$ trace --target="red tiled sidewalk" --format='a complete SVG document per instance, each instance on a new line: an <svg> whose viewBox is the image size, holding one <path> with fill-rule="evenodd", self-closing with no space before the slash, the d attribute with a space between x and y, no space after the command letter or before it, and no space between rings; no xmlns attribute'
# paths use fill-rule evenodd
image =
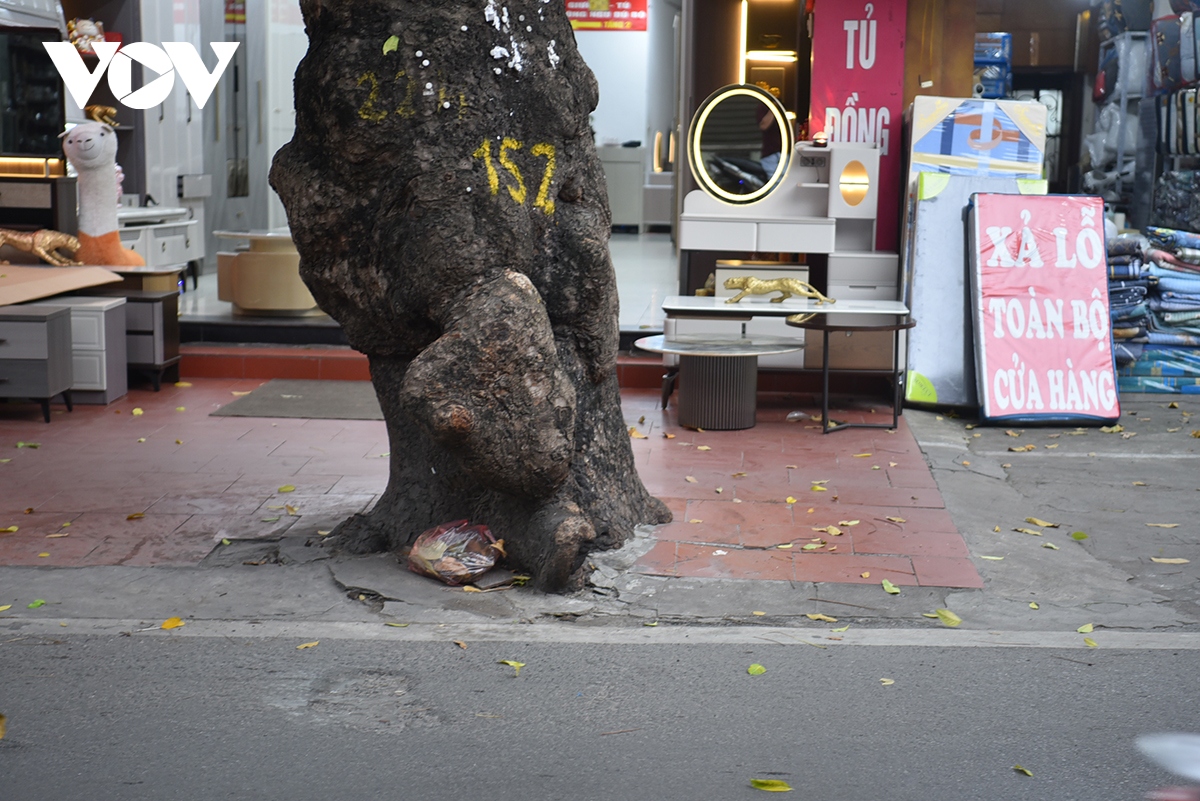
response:
<svg viewBox="0 0 1200 801"><path fill-rule="evenodd" d="M884 578L898 585L974 588L983 584L954 525L917 444L903 420L894 434L882 429L848 429L824 435L816 422L788 423L788 411L820 412L812 398L759 393L758 425L745 431L693 431L679 427L674 408L658 410L658 392L626 389L622 393L626 421L647 437L632 439L638 471L651 492L668 503L676 519L656 532L660 542L635 565L635 570L654 575L878 584ZM830 415L837 421L890 422L890 408L856 402L835 408ZM841 533L820 530L832 526Z"/></svg>
<svg viewBox="0 0 1200 801"><path fill-rule="evenodd" d="M387 435L383 422L209 417L211 411L262 384L262 380L188 378L186 387L165 385L160 393L141 388L108 406L76 405L72 414L56 403L51 424L42 423L36 404L0 404L0 530L17 525L16 533L0 533L0 564L50 566L126 565L196 565L223 539L276 539L286 532L303 533L331 528L341 519L368 506L387 484ZM14 447L21 441L39 443L37 449ZM291 493L279 493L280 486L295 486Z"/></svg>
<svg viewBox="0 0 1200 801"><path fill-rule="evenodd" d="M331 528L342 518L368 507L387 484L388 445L383 422L209 417L211 411L263 383L259 380L188 378L189 387L165 386L159 394L141 388L108 407L79 405L69 415L58 404L51 425L43 424L36 404L0 404L0 507L0 530L17 525L17 532L0 534L0 565L196 565L222 539L259 539ZM944 507L923 458L906 426L893 435L881 430L847 430L824 436L813 426L782 421L795 406L784 396L761 395L758 427L740 432L693 432L677 427L673 410L657 410L658 391L623 390L625 419L649 437L632 441L639 472L650 490L670 504L677 521L658 529L659 543L634 569L661 575L868 583L888 578L895 583L978 588L982 584ZM886 410L864 408L834 413L837 419L885 419ZM839 537L813 530L839 525ZM40 443L38 448L15 448L18 441Z"/></svg>

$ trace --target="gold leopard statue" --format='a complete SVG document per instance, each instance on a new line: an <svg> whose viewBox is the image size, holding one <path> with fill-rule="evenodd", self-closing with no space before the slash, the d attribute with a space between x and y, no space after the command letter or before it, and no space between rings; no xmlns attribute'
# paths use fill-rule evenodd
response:
<svg viewBox="0 0 1200 801"><path fill-rule="evenodd" d="M61 267L78 266L82 263L63 256L56 251L61 250L69 251L73 256L80 248L82 244L76 237L49 229L43 229L31 232L0 229L0 246L7 244L20 251L31 253L51 265ZM8 264L8 261L0 261L0 264Z"/></svg>
<svg viewBox="0 0 1200 801"><path fill-rule="evenodd" d="M726 303L737 303L748 294L759 295L777 291L782 295L771 299L771 303L779 303L795 295L816 300L818 304L835 303L835 299L829 298L817 290L810 284L795 278L787 277L763 280L752 276L737 276L726 279L724 283L725 289L741 289L740 293L726 300Z"/></svg>

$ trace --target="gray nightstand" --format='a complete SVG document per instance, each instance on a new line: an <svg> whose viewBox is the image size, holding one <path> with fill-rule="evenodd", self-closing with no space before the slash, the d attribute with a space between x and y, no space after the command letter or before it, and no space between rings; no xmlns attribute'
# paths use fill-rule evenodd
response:
<svg viewBox="0 0 1200 801"><path fill-rule="evenodd" d="M61 393L68 409L72 409L70 391L73 381L71 315L69 309L50 305L0 306L0 397L33 399L40 401L45 421L50 422L50 399Z"/></svg>

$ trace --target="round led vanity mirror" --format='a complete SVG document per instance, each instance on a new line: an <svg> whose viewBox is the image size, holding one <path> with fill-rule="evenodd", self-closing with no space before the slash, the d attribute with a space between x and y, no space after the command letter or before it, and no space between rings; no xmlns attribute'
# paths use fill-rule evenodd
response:
<svg viewBox="0 0 1200 801"><path fill-rule="evenodd" d="M755 86L731 85L720 89L704 101L693 118L688 137L689 162L694 178L706 192L723 201L736 204L752 203L768 195L781 181L787 170L793 150L793 130L784 108L773 95Z"/></svg>

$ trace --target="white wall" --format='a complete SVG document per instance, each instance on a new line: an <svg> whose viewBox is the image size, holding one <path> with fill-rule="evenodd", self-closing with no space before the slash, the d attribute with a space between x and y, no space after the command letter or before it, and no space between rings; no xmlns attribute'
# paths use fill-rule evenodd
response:
<svg viewBox="0 0 1200 801"><path fill-rule="evenodd" d="M575 31L575 37L580 53L597 78L600 92L599 104L592 117L597 144L616 144L631 140L640 140L646 145L648 68L650 35L645 31Z"/></svg>

